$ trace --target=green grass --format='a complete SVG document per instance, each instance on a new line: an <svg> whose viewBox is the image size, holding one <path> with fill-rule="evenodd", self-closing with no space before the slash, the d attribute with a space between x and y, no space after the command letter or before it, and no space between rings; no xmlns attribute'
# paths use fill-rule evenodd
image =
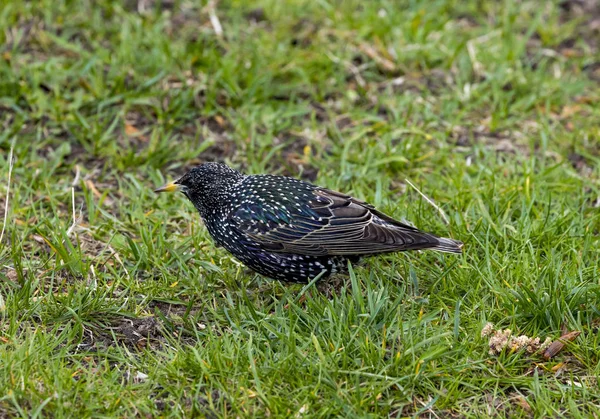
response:
<svg viewBox="0 0 600 419"><path fill-rule="evenodd" d="M192 1L44 1L34 2L6 1L0 10L0 211L4 214L11 143L15 153L5 233L0 250L0 416L44 417L187 416L226 417L381 417L589 416L600 409L598 335L600 312L600 109L598 8L594 2L482 1L219 1L215 10L224 32L216 36L206 4ZM369 258L345 277L334 278L319 286L288 285L256 276L213 245L192 206L181 196L155 196L152 189L197 163L220 159L249 173L286 173L355 195L423 229L465 241L463 256L425 252ZM582 333L552 360L520 352L491 355L480 330L488 320L517 334L556 338L566 329ZM450 224L406 182L407 178L444 210Z"/></svg>

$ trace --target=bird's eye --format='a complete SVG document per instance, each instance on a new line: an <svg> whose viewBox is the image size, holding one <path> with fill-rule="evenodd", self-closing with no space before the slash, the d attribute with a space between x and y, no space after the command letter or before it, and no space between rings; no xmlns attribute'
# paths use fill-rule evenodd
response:
<svg viewBox="0 0 600 419"><path fill-rule="evenodd" d="M187 186L183 185L181 185L180 192L182 193L189 198L189 188Z"/></svg>

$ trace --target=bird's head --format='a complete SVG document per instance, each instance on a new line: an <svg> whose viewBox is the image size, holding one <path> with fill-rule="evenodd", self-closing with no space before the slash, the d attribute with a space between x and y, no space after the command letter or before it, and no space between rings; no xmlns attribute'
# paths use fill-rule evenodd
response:
<svg viewBox="0 0 600 419"><path fill-rule="evenodd" d="M239 172L222 163L210 162L205 163L193 168L177 180L170 182L155 190L156 193L180 191L189 199L203 216L220 205L225 203L223 201L228 199L228 193L231 187L241 180L244 176Z"/></svg>

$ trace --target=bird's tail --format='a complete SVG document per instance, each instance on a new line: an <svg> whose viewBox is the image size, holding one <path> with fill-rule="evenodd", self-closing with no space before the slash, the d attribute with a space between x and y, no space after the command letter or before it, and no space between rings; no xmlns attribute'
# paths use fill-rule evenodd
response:
<svg viewBox="0 0 600 419"><path fill-rule="evenodd" d="M437 238L438 244L430 248L430 249L439 251L443 252L454 253L462 253L463 242L456 240L448 238Z"/></svg>

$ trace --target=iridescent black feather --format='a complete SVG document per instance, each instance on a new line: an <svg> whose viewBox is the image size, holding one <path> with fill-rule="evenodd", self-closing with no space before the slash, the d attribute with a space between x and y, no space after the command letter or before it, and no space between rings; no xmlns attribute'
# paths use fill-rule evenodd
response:
<svg viewBox="0 0 600 419"><path fill-rule="evenodd" d="M325 271L325 276L345 268L348 259L355 261L363 256L409 250L428 249L461 254L462 243L453 239L441 238L402 223L382 213L367 203L343 194L323 188L289 177L266 175L245 176L223 164L215 163L206 163L193 169L175 182L196 207L215 241L252 269L268 277L287 281L304 282Z"/></svg>

